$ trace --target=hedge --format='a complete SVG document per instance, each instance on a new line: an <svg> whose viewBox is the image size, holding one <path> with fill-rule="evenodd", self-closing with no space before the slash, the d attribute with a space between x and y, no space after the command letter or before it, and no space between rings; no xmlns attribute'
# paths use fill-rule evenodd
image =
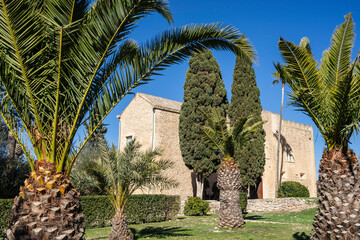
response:
<svg viewBox="0 0 360 240"><path fill-rule="evenodd" d="M129 224L136 223L141 223L161 221L168 220L177 215L180 209L180 196L160 195L133 195L126 204L125 211L127 215L127 220ZM111 221L115 213L114 209L106 196L82 196L81 200L82 210L85 216L87 228L98 228L111 226ZM0 237L3 233L2 230L7 227L7 221L8 221L13 200L11 199L0 199Z"/></svg>
<svg viewBox="0 0 360 240"><path fill-rule="evenodd" d="M248 195L248 193L246 192L240 192L239 195L240 202L240 206L242 210L242 212L243 214L247 212Z"/></svg>
<svg viewBox="0 0 360 240"><path fill-rule="evenodd" d="M292 181L286 181L282 183L281 184L278 190L278 196L279 198L296 197L309 197L309 191L307 187L298 182Z"/></svg>

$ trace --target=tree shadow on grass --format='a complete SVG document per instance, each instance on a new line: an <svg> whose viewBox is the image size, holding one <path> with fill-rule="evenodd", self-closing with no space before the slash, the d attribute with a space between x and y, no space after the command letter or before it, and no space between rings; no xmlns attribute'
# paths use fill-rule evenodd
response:
<svg viewBox="0 0 360 240"><path fill-rule="evenodd" d="M139 231L135 231L137 230L133 228L129 229L133 232L134 240L141 238L147 238L151 237L162 238L175 237L179 237L192 236L189 234L183 232L189 230L184 228L178 227L147 227Z"/></svg>
<svg viewBox="0 0 360 240"><path fill-rule="evenodd" d="M297 233L293 234L293 238L297 240L310 240L310 236L304 232L295 232Z"/></svg>
<svg viewBox="0 0 360 240"><path fill-rule="evenodd" d="M262 220L266 219L266 218L260 215L246 216L245 214L244 219L245 220Z"/></svg>

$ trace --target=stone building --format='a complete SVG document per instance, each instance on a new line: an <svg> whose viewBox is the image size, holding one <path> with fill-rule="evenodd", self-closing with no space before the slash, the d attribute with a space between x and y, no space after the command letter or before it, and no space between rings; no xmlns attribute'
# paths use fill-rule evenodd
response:
<svg viewBox="0 0 360 240"><path fill-rule="evenodd" d="M143 149L155 148L159 147L162 151L162 157L174 161L174 168L166 172L180 183L177 188L162 191L154 189L143 190L143 193L154 193L173 194L180 195L183 201L188 196L193 196L196 192L196 175L186 167L182 159L179 143L178 131L181 102L174 101L142 93L138 93L121 114L116 117L119 119L119 140L118 145L120 149L123 149L127 142L135 138L142 144ZM308 187L311 197L316 197L316 180L313 130L311 126L301 124L285 120L283 120L281 137L282 149L280 169L281 175L281 181L297 181ZM265 171L263 175L263 180L259 187L258 194L260 198L275 198L275 181L277 146L277 142L279 119L279 115L268 111L262 111L262 117L265 122L264 127L266 133L265 144L265 152L266 158ZM209 178L213 180L217 178L213 176ZM205 190L211 192L211 187ZM214 183L210 179L210 185Z"/></svg>

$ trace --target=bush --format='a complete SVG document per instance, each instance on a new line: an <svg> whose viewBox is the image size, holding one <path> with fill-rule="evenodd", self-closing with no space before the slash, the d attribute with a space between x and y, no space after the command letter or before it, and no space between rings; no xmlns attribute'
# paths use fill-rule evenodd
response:
<svg viewBox="0 0 360 240"><path fill-rule="evenodd" d="M180 196L160 195L132 195L127 203L124 211L127 215L127 220L129 224L162 221L168 220L177 215L180 209ZM90 228L94 228L107 227L111 226L111 222L115 212L113 207L107 197L108 196L82 196L81 198L82 210L85 216L85 227ZM10 216L10 212L13 200L11 199L0 199L0 237L1 235L1 230L7 227L7 222Z"/></svg>
<svg viewBox="0 0 360 240"><path fill-rule="evenodd" d="M247 207L247 201L248 193L246 192L241 192L239 193L240 201L240 206L242 210L242 213L246 213Z"/></svg>
<svg viewBox="0 0 360 240"><path fill-rule="evenodd" d="M210 210L209 203L205 201L198 197L188 197L188 199L185 203L184 211L184 215L191 216L201 216L206 215L209 210Z"/></svg>
<svg viewBox="0 0 360 240"><path fill-rule="evenodd" d="M13 199L0 199L0 237L5 234L4 229L7 228L7 221L8 221L10 217L11 209L13 201Z"/></svg>
<svg viewBox="0 0 360 240"><path fill-rule="evenodd" d="M287 181L282 183L278 190L278 196L279 198L294 197L309 197L309 191L307 187L298 182L291 181Z"/></svg>

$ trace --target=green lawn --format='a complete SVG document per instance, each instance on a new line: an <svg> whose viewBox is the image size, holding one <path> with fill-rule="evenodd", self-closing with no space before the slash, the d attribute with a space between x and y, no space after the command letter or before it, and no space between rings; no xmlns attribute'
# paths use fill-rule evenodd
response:
<svg viewBox="0 0 360 240"><path fill-rule="evenodd" d="M300 240L309 239L310 233L312 226L312 220L316 210L314 209L296 213L254 213L248 214L245 218L247 222L243 228L239 229L217 229L217 215L213 215L201 217L178 217L177 219L165 222L151 223L135 225L129 225L132 231L135 239L191 239L195 240L208 239L239 239L254 240L263 239L268 240L272 239L281 240L290 240L288 239ZM111 229L109 228L103 228L99 229L87 229L85 236L87 240L98 240L107 239Z"/></svg>

